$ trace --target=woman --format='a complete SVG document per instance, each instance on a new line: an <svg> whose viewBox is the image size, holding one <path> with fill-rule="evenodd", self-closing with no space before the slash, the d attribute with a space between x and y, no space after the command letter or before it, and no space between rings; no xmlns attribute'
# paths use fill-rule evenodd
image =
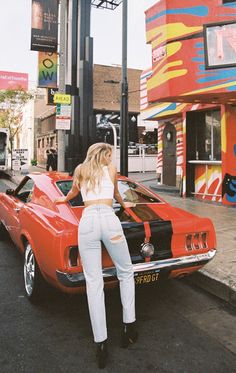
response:
<svg viewBox="0 0 236 373"><path fill-rule="evenodd" d="M102 240L116 267L118 277L120 286L121 299L123 308L123 325L121 342L121 346L125 348L131 343L135 343L138 336L135 326L135 289L133 271L132 265L127 243L119 220L112 209L113 197L119 202L124 209L135 206L133 203L123 201L118 190L116 169L111 163L112 153L112 149L110 145L105 143L96 143L89 147L85 161L76 168L74 174L73 185L67 196L57 199L56 203L64 203L75 197L80 191L82 196L85 207L82 217L79 224L79 250L86 282L86 287L89 310L94 339L98 346L97 351L98 365L100 369L106 367L107 353L107 333L102 270L101 247Z"/></svg>

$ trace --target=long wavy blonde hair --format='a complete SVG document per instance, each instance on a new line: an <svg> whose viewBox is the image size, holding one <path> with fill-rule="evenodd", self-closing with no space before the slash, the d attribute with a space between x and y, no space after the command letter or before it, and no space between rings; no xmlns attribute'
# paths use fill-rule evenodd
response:
<svg viewBox="0 0 236 373"><path fill-rule="evenodd" d="M103 168L106 163L106 157L112 152L112 148L110 144L104 143L95 143L89 147L87 153L86 158L79 168L79 172L78 172L76 181L77 185L85 184L87 191L95 189L96 185L100 186L101 179L103 175Z"/></svg>

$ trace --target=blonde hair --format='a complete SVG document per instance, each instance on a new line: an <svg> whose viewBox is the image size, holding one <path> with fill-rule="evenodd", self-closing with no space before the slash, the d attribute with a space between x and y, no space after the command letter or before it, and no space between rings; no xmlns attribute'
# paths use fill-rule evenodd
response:
<svg viewBox="0 0 236 373"><path fill-rule="evenodd" d="M75 181L78 186L85 182L87 191L95 189L96 185L100 186L101 179L103 175L103 166L106 165L106 158L108 154L112 152L112 148L110 144L104 143L95 143L89 147L87 153L86 158L82 164L79 167L78 173Z"/></svg>

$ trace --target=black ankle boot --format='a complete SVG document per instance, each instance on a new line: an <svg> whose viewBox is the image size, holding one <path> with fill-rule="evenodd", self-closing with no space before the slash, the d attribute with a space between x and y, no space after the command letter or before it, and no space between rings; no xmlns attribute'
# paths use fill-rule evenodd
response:
<svg viewBox="0 0 236 373"><path fill-rule="evenodd" d="M138 337L138 333L136 329L136 322L131 323L123 324L123 327L121 339L121 347L123 348L127 348L130 344L134 344L137 341Z"/></svg>
<svg viewBox="0 0 236 373"><path fill-rule="evenodd" d="M107 349L107 340L105 340L105 341L97 343L97 355L96 353L97 358L98 368L101 369L105 368L105 367L107 363L107 358L108 354Z"/></svg>

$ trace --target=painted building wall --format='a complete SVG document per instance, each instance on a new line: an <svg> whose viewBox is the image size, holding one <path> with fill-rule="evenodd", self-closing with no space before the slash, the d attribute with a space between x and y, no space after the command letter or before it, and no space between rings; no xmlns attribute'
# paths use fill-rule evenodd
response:
<svg viewBox="0 0 236 373"><path fill-rule="evenodd" d="M223 106L222 115L222 174L223 178L222 189L222 193L223 203L229 205L236 205L236 106Z"/></svg>
<svg viewBox="0 0 236 373"><path fill-rule="evenodd" d="M207 69L206 64L204 44L204 25L222 22L226 23L236 21L236 1L225 3L221 0L198 0L192 1L162 0L146 11L146 39L152 46L152 67L146 75L145 87L146 92L142 94L143 89L141 84L141 93L143 100L141 106L141 116L147 120L158 121L158 147L157 170L160 179L163 172L163 145L162 136L166 121L176 122L177 134L176 142L177 158L176 174L177 186L181 174L181 195L186 196L186 113L193 110L203 110L221 106L222 165L200 164L195 166L195 197L215 201L221 201L226 204L236 204L236 108L232 106L236 99L236 66L221 68ZM236 54L236 29L230 31L230 41L227 35L226 42L230 44ZM219 43L216 36L215 53L220 55ZM177 142L178 136L181 142Z"/></svg>
<svg viewBox="0 0 236 373"><path fill-rule="evenodd" d="M236 89L236 68L206 70L204 59L203 24L233 20L236 20L236 2L230 3L222 4L222 0L197 0L193 1L185 0L181 1L175 0L162 0L146 12L146 34L147 42L152 44L152 75L148 80L148 102L158 101L173 101L174 98L184 96L183 99L191 102L193 95L209 95L213 92L222 94L230 92Z"/></svg>

